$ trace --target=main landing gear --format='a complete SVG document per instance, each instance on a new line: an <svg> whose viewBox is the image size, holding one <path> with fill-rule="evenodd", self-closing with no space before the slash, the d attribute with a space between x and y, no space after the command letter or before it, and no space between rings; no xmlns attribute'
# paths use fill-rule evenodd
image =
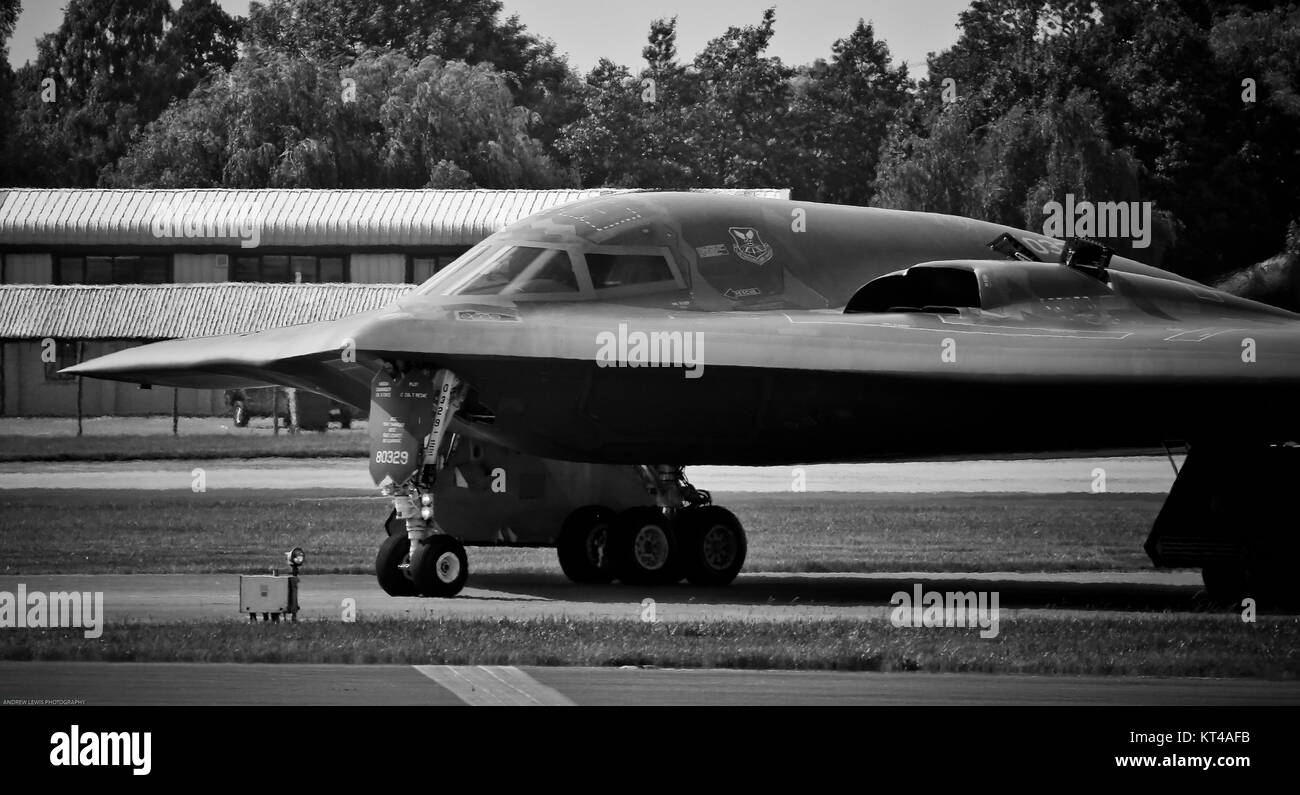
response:
<svg viewBox="0 0 1300 795"><path fill-rule="evenodd" d="M652 467L638 467L649 491L657 497L657 505L636 506L617 512L602 506L586 506L573 511L565 522L556 545L561 566L570 580L580 583L606 583L615 579L630 585L663 585L685 579L695 585L716 586L729 584L741 570L747 553L746 535L738 519L726 509L712 505L709 494L688 484L681 467L666 466Z"/></svg>
<svg viewBox="0 0 1300 795"><path fill-rule="evenodd" d="M617 580L625 584L643 586L665 585L684 580L699 586L724 586L733 581L743 567L747 552L746 534L739 520L729 510L712 504L708 493L690 486L679 467L640 467L658 504L633 506L620 511L594 504L571 511L561 527L556 543L559 562L567 578L578 584L605 584ZM375 570L380 587L391 596L451 597L465 586L469 568L463 544L454 537L425 529L432 515L432 500L426 496L397 495L386 528L388 535L376 555ZM420 536L414 540L410 531L413 522Z"/></svg>
<svg viewBox="0 0 1300 795"><path fill-rule="evenodd" d="M450 371L402 373L395 366L392 373L377 376L373 388L371 473L393 505L374 566L379 585L390 596L453 597L463 589L470 572L462 538L470 542L541 547L554 541L562 571L576 583L601 584L615 581L649 587L686 580L696 585L717 586L731 583L744 564L747 548L744 530L733 513L712 504L709 494L690 485L681 466L637 466L634 473L620 466L587 465L575 479L583 484L548 491L535 472L519 476L535 494L514 510L531 513L512 527L511 515L495 485L498 475L505 482L505 469L484 463L478 451L450 465L458 447L447 429L468 394L464 383ZM510 533L493 537L471 526L480 520L506 526ZM435 522L435 482L443 498L454 491L453 503L443 506L441 522ZM568 509L594 498L612 503ZM490 473L493 487L469 482ZM548 462L542 472L563 470L562 462Z"/></svg>

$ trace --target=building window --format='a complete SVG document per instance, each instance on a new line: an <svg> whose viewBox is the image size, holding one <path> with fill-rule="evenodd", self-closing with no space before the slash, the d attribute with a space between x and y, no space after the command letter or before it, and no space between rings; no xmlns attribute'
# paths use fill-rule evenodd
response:
<svg viewBox="0 0 1300 795"><path fill-rule="evenodd" d="M235 257L230 280L235 282L318 283L339 283L348 281L347 268L345 258L340 256L289 255L241 255Z"/></svg>
<svg viewBox="0 0 1300 795"><path fill-rule="evenodd" d="M464 251L452 253L431 255L408 255L405 279L407 283L421 284L444 267L452 262L464 253Z"/></svg>
<svg viewBox="0 0 1300 795"><path fill-rule="evenodd" d="M72 366L78 363L78 343L74 341L57 341L54 346L54 362L44 362L44 376L46 382L66 383L75 381L76 376L58 373L61 369ZM38 344L38 351L44 354L44 348Z"/></svg>
<svg viewBox="0 0 1300 795"><path fill-rule="evenodd" d="M59 256L54 258L55 269L54 280L55 284L154 284L171 283L172 277L169 257L162 255L122 255L118 256Z"/></svg>

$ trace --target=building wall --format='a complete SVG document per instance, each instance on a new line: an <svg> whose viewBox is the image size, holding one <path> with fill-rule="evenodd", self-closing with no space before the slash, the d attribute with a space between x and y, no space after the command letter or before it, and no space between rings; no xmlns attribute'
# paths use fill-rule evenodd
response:
<svg viewBox="0 0 1300 795"><path fill-rule="evenodd" d="M53 276L52 254L46 253L10 253L4 255L4 271L3 278L5 284L51 284Z"/></svg>
<svg viewBox="0 0 1300 795"><path fill-rule="evenodd" d="M4 342L3 370L4 415L9 416L26 416L71 417L77 414L77 379L47 380L45 363L41 359L43 347L40 341ZM82 378L82 416L118 415L122 416L171 415L173 408L173 391L177 392L179 414L186 416L213 416L227 413L224 391L157 387L145 390L134 384ZM139 344L134 342L109 341L82 343L82 358L86 360Z"/></svg>
<svg viewBox="0 0 1300 795"><path fill-rule="evenodd" d="M173 282L178 283L211 283L228 281L229 261L228 256L212 253L175 253L173 257ZM223 260L226 264L222 265Z"/></svg>
<svg viewBox="0 0 1300 795"><path fill-rule="evenodd" d="M230 255L226 253L179 252L172 254L172 274L174 283L217 283L230 281ZM354 283L403 283L406 277L407 257L405 253L363 253L350 253L350 281ZM53 263L55 252L39 253L4 253L4 284L53 284ZM421 254L420 257L429 258L441 265L452 260L460 252L457 248L443 254Z"/></svg>
<svg viewBox="0 0 1300 795"><path fill-rule="evenodd" d="M401 283L405 280L406 258L404 254L391 254L359 253L350 256L350 280L355 283Z"/></svg>
<svg viewBox="0 0 1300 795"><path fill-rule="evenodd" d="M47 379L40 341L2 341L3 355L0 413L6 416L76 417L77 413L77 380ZM136 385L85 378L81 386L82 416L120 415L124 416L171 415L174 390L161 387L143 391ZM400 284L406 280L407 256L403 253L352 253L349 258L351 283ZM172 254L172 276L175 283L217 283L229 281L229 254L184 252ZM11 284L52 284L54 252L41 253L4 253L3 282ZM180 414L187 416L220 416L228 413L224 391L181 389L178 394ZM138 344L129 341L82 341L81 358L88 359Z"/></svg>

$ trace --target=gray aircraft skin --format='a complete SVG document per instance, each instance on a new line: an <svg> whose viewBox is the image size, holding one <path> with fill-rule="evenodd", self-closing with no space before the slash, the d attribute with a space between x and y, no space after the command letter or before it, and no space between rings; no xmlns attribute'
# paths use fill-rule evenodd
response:
<svg viewBox="0 0 1300 795"><path fill-rule="evenodd" d="M165 342L119 352L70 368L73 374L165 385L222 388L274 383L303 387L364 407L380 360L398 360L454 371L474 388L475 398L494 418L473 431L512 448L553 458L606 463L760 464L871 461L903 457L1157 446L1164 440L1230 437L1275 442L1295 437L1292 407L1300 395L1300 317L1116 256L1101 276L1056 263L1063 242L1039 234L951 216L773 200L672 193L644 193L597 198L544 212L505 228L392 307L336 321L223 337ZM575 290L535 280L506 292L463 282L492 252L509 247L557 249L571 258L579 275ZM589 270L600 256L657 258L668 266L651 282L595 287ZM845 313L850 299L871 280L908 269L901 294L883 304ZM1047 262L1014 261L988 247L1001 234L1011 234ZM599 360L612 335L633 356L639 339L651 362ZM357 363L342 361L340 350L355 344Z"/></svg>
<svg viewBox="0 0 1300 795"><path fill-rule="evenodd" d="M958 217L781 200L649 192L600 197L552 209L507 226L389 307L342 319L238 335L157 343L114 353L65 370L76 375L179 387L230 388L274 384L304 388L362 407L405 373L452 374L465 391L446 427L488 445L548 460L655 467L663 480L656 499L667 514L708 504L679 474L690 464L767 465L1157 446L1176 439L1198 447L1202 482L1187 480L1178 512L1166 505L1164 537L1192 536L1188 545L1147 543L1158 565L1206 565L1234 561L1223 594L1240 593L1245 557L1267 558L1273 541L1254 540L1250 556L1227 529L1231 515L1210 521L1189 500L1246 493L1249 484L1231 478L1240 450L1257 463L1296 438L1300 385L1300 315L1237 297L1120 256L1082 256L1087 249L1036 233ZM371 470L423 494L419 455L404 470ZM626 533L643 539L653 515L631 512ZM436 531L407 516L410 542L420 544Z"/></svg>

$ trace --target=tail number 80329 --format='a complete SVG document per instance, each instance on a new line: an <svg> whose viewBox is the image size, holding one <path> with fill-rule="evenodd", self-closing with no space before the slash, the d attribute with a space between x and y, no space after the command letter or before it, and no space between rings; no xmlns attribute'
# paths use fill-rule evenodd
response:
<svg viewBox="0 0 1300 795"><path fill-rule="evenodd" d="M404 465L409 462L410 454L408 451L400 450L380 450L375 452L375 462L382 464L395 464Z"/></svg>

